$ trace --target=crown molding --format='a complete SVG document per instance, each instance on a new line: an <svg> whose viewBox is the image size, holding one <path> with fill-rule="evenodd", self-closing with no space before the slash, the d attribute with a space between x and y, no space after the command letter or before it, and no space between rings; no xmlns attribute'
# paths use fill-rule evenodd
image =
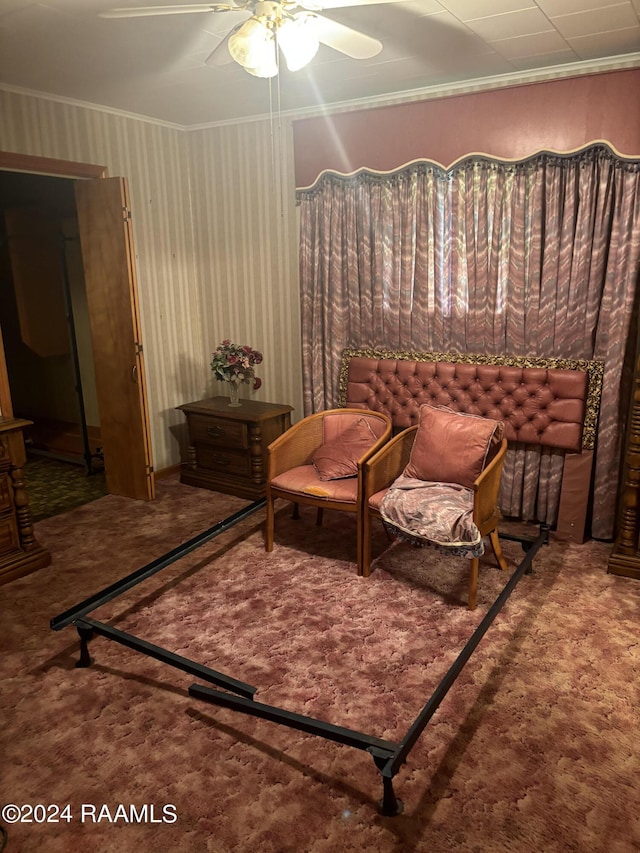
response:
<svg viewBox="0 0 640 853"><path fill-rule="evenodd" d="M292 120L394 105L523 85L572 77L640 68L640 51L628 54L504 74L472 79L416 89L311 107L281 111L278 117ZM197 124L183 125L102 105L48 93L9 85L0 82L0 91L41 99L139 121L174 130L187 132L271 120L270 113Z"/></svg>
<svg viewBox="0 0 640 853"><path fill-rule="evenodd" d="M105 105L94 103L46 92L19 87L0 82L0 91L57 103L73 107L105 113L110 115L144 122L169 129L184 131L189 130L191 126L185 126L152 117L130 112Z"/></svg>
<svg viewBox="0 0 640 853"><path fill-rule="evenodd" d="M530 69L512 73L465 80L445 84L355 100L318 107L295 111L295 118L317 116L340 112L346 112L458 95L560 79L636 68L640 68L640 51L629 54L586 61L582 61L537 69Z"/></svg>

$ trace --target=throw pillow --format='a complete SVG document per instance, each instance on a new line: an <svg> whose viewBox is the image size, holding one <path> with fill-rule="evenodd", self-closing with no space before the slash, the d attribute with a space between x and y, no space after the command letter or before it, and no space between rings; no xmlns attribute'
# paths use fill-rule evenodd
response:
<svg viewBox="0 0 640 853"><path fill-rule="evenodd" d="M366 419L361 417L355 423L334 439L323 444L316 450L312 461L320 480L327 480L338 479L355 476L357 472L357 462L375 442L377 438Z"/></svg>
<svg viewBox="0 0 640 853"><path fill-rule="evenodd" d="M409 461L404 471L405 476L432 482L456 483L470 489L485 466L492 444L501 442L504 431L503 422L479 416L456 412L449 409L423 405L420 410L419 425Z"/></svg>

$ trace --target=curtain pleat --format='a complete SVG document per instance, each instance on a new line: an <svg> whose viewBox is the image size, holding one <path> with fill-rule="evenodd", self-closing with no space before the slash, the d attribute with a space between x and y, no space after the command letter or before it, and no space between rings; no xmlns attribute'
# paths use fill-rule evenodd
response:
<svg viewBox="0 0 640 853"><path fill-rule="evenodd" d="M448 170L425 160L384 175L363 170L352 176L324 173L314 187L300 192L301 218L300 256L305 414L338 405L340 356L346 346L603 360L604 383L595 453L593 535L601 539L613 536L621 443L621 413L629 402L621 398L621 377L640 274L640 161L617 156L608 146L598 143L566 156L544 152L515 163L473 155ZM500 505L505 514L555 523L563 464L563 453L535 447L511 447L506 458Z"/></svg>

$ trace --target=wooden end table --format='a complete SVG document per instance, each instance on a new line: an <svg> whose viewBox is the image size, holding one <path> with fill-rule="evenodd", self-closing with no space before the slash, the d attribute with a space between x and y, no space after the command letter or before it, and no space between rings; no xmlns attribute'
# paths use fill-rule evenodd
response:
<svg viewBox="0 0 640 853"><path fill-rule="evenodd" d="M266 450L268 445L291 426L291 406L243 399L238 407L230 407L228 397L218 396L186 404L176 407L186 415L189 439L186 462L182 465L180 479L183 483L255 500L265 496L266 470Z"/></svg>

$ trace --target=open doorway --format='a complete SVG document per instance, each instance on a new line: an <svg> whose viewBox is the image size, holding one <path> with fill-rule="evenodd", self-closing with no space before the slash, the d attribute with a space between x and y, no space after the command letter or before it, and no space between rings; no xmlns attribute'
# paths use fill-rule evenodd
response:
<svg viewBox="0 0 640 853"><path fill-rule="evenodd" d="M33 517L35 522L107 494L89 321L74 191L73 179L0 170L0 314L8 379L14 415L34 422L24 433L27 455L26 474Z"/></svg>
<svg viewBox="0 0 640 853"><path fill-rule="evenodd" d="M154 500L155 484L138 295L131 209L127 179L123 177L108 177L106 167L80 162L64 161L0 151L0 171L69 179L74 190L76 219L81 254L95 376L95 386L100 415L100 434L108 493L140 500ZM0 417L4 420L14 418L14 408L4 348L0 345ZM32 318L39 333L34 336L49 345L48 312L39 310L27 323L30 338ZM2 325L0 316L0 344L2 339Z"/></svg>

